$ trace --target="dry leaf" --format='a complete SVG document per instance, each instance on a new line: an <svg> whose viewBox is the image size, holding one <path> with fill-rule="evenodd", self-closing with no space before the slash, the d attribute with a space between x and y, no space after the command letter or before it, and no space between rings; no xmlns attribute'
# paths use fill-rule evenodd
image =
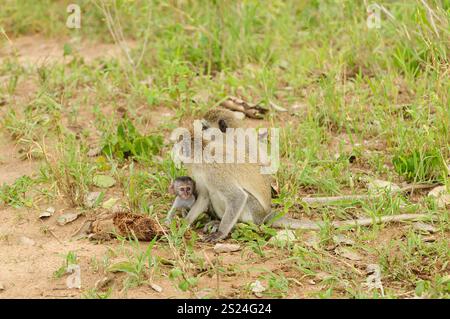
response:
<svg viewBox="0 0 450 319"><path fill-rule="evenodd" d="M261 298L262 296L262 292L264 292L266 290L264 286L263 286L259 280L256 280L256 281L250 284L250 288L253 293L254 293L256 297Z"/></svg>
<svg viewBox="0 0 450 319"><path fill-rule="evenodd" d="M62 226L67 224L75 220L79 217L80 213L76 212L68 212L70 213L66 213L58 217L57 222L58 225Z"/></svg>
<svg viewBox="0 0 450 319"><path fill-rule="evenodd" d="M39 215L40 220L41 219L45 219L50 217L55 213L55 209L54 207L50 207L48 208Z"/></svg>

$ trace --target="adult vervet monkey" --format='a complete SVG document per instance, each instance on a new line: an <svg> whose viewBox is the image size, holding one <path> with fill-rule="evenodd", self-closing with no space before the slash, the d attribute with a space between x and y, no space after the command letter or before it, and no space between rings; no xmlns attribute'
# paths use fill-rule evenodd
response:
<svg viewBox="0 0 450 319"><path fill-rule="evenodd" d="M271 209L271 176L262 174L260 164L256 163L214 163L186 164L189 176L193 178L196 184L197 194L197 199L186 217L189 224L193 223L201 213L206 212L210 206L221 220L218 230L207 237L205 241L217 241L226 238L237 222L251 222L258 225L272 218ZM202 121L203 129L217 128L224 134L227 128L237 128L241 125L230 110L212 110L207 113ZM288 225L293 226L289 219L281 218L275 223L279 226Z"/></svg>

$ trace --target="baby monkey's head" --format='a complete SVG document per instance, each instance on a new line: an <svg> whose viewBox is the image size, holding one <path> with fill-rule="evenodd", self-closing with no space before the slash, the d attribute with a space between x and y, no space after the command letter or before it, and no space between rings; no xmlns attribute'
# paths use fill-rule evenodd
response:
<svg viewBox="0 0 450 319"><path fill-rule="evenodd" d="M195 190L195 183L190 177L186 176L180 176L182 177L177 177L172 183L169 188L169 192L186 200L191 198L194 194Z"/></svg>

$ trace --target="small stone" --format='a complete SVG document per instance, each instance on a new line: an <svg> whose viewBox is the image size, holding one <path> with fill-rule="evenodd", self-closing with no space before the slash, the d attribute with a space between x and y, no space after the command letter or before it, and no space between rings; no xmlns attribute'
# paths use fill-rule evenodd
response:
<svg viewBox="0 0 450 319"><path fill-rule="evenodd" d="M0 291L4 291L5 289L4 285L1 281L0 283Z"/></svg>
<svg viewBox="0 0 450 319"><path fill-rule="evenodd" d="M156 284L152 283L151 282L150 286L152 289L159 293L161 293L163 290L164 289L160 286Z"/></svg>
<svg viewBox="0 0 450 319"><path fill-rule="evenodd" d="M214 252L219 253L225 253L238 251L241 249L240 245L236 244L227 244L217 243L214 247Z"/></svg>

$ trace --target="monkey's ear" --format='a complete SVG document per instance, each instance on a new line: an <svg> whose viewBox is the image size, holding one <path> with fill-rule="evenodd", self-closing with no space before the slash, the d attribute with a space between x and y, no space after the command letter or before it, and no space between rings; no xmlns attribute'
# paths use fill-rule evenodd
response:
<svg viewBox="0 0 450 319"><path fill-rule="evenodd" d="M172 184L170 185L168 190L170 194L174 195L176 194L175 192L174 183L170 183Z"/></svg>
<svg viewBox="0 0 450 319"><path fill-rule="evenodd" d="M221 132L226 133L226 128L227 130L228 126L225 120L224 119L220 119L218 122L219 128Z"/></svg>

